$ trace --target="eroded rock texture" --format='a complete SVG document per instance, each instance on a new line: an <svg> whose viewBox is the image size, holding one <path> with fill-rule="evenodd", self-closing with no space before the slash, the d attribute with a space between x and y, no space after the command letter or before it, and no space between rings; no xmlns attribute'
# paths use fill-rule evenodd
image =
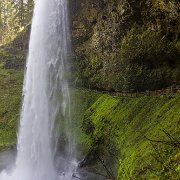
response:
<svg viewBox="0 0 180 180"><path fill-rule="evenodd" d="M140 91L157 89L173 85L179 83L179 63L180 57L179 53L180 47L180 38L179 33L180 25L179 10L180 5L179 1L173 0L169 1L165 0L83 0L70 0L71 15L70 13L71 20L74 57L73 62L73 80L74 84L103 90L124 91Z"/></svg>

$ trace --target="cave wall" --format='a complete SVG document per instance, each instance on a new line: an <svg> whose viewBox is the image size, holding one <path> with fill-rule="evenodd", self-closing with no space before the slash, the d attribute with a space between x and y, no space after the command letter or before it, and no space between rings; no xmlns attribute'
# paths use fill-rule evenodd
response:
<svg viewBox="0 0 180 180"><path fill-rule="evenodd" d="M74 85L103 90L120 91L139 91L159 89L167 87L179 83L179 78L180 40L179 32L180 26L179 10L180 4L177 0L168 1L164 0L141 0L139 1L131 0L70 0L70 11L71 27L73 56L72 67L73 76L72 81Z"/></svg>

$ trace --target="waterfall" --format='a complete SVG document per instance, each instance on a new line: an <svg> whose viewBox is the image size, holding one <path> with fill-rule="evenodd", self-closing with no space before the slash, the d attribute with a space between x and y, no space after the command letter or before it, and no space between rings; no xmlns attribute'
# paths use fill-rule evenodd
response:
<svg viewBox="0 0 180 180"><path fill-rule="evenodd" d="M74 142L71 130L69 129L71 125L70 108L70 99L67 80L65 78L67 70L69 46L69 34L67 6L67 0L36 0L32 25L29 48L29 53L26 66L23 91L23 102L19 128L17 147L17 155L14 169L10 172L4 170L0 175L0 180L69 180L73 178L72 175L76 166L76 162L74 159ZM63 167L59 171L55 164L55 158L57 142L57 129L59 122L57 123L58 119L62 122L59 124L66 127L60 129L66 129L65 132L68 142L66 146L66 156L61 156L59 164Z"/></svg>

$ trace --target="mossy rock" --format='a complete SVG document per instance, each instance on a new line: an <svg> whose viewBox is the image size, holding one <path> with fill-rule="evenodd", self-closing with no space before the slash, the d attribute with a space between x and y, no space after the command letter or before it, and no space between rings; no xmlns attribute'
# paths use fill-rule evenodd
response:
<svg viewBox="0 0 180 180"><path fill-rule="evenodd" d="M164 132L165 129L174 139L178 140L179 134L178 124L180 123L179 115L180 111L179 107L180 101L179 95L173 96L146 97L132 98L113 97L109 95L102 95L86 112L84 116L84 125L93 124L93 128L90 132L84 131L90 140L89 147L94 147L101 153L101 158L105 160L111 157L111 162L118 157L118 163L114 160L114 168L117 164L119 166L118 177L120 179L149 179L179 177L178 165L176 160L173 158L179 151L179 149L162 143L151 142L147 138L154 140L162 140L169 141L169 137ZM166 167L170 167L170 170L162 170ZM114 156L112 156L112 152L114 152Z"/></svg>

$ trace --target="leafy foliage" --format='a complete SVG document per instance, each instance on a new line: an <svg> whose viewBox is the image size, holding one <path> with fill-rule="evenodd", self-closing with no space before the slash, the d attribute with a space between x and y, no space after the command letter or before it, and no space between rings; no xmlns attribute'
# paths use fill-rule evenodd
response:
<svg viewBox="0 0 180 180"><path fill-rule="evenodd" d="M33 0L23 1L25 0L2 0L4 1L0 1L0 44L4 44L11 41L12 40L16 37L18 31L19 32L20 32L30 23L32 15L33 4Z"/></svg>

